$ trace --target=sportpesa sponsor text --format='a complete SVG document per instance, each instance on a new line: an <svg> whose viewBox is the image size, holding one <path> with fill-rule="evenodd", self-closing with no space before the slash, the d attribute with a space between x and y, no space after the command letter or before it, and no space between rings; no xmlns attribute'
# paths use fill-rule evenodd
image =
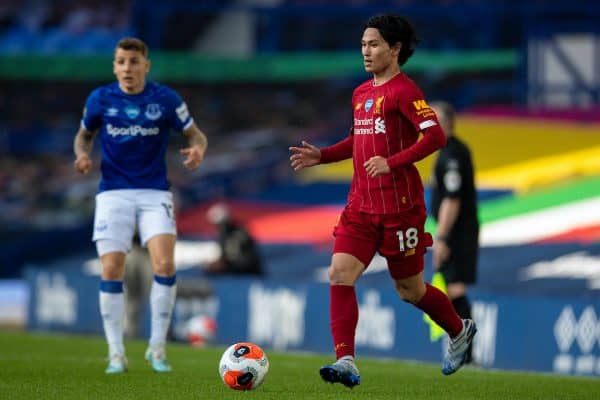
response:
<svg viewBox="0 0 600 400"><path fill-rule="evenodd" d="M149 136L158 135L160 131L159 127L146 128L136 125L125 127L118 127L108 124L107 127L107 133L113 137L120 136L135 136L139 135L144 136Z"/></svg>

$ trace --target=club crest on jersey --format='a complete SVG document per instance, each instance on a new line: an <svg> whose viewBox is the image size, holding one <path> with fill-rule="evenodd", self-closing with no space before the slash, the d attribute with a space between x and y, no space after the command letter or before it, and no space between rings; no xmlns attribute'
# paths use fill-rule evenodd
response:
<svg viewBox="0 0 600 400"><path fill-rule="evenodd" d="M374 102L373 99L368 99L365 103L365 111L368 112L372 107Z"/></svg>
<svg viewBox="0 0 600 400"><path fill-rule="evenodd" d="M381 112L381 107L384 100L385 96L382 96L378 98L377 99L375 102L375 107L374 114L380 114Z"/></svg>
<svg viewBox="0 0 600 400"><path fill-rule="evenodd" d="M137 106L133 105L127 105L124 110L126 114L130 119L134 119L135 118L140 114L140 110Z"/></svg>
<svg viewBox="0 0 600 400"><path fill-rule="evenodd" d="M144 114L148 120L156 120L160 118L162 114L159 104L153 103L154 104L149 104L146 106L146 110Z"/></svg>

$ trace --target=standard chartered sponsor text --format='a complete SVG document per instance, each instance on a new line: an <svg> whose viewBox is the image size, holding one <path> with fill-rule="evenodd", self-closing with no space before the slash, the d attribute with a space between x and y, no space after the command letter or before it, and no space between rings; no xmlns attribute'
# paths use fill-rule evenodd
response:
<svg viewBox="0 0 600 400"><path fill-rule="evenodd" d="M365 119L361 119L355 118L354 121L354 125L357 126L363 126L372 125L373 121L373 119L371 118Z"/></svg>
<svg viewBox="0 0 600 400"><path fill-rule="evenodd" d="M158 135L160 131L159 127L146 128L136 125L125 127L116 127L111 124L107 124L107 133L113 137L120 136L135 136L139 135L144 136L149 136Z"/></svg>
<svg viewBox="0 0 600 400"><path fill-rule="evenodd" d="M354 121L354 134L358 135L373 134L373 127L372 129L373 119L371 118L363 119L355 118ZM360 128L363 127L365 128Z"/></svg>

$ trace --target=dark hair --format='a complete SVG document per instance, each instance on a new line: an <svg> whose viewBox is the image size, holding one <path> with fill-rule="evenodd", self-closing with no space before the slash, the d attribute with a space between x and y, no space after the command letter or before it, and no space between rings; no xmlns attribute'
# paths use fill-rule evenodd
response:
<svg viewBox="0 0 600 400"><path fill-rule="evenodd" d="M127 37L129 38L124 38L119 41L116 46L115 51L120 48L124 50L131 50L140 52L144 57L148 57L148 46L141 40L137 38Z"/></svg>
<svg viewBox="0 0 600 400"><path fill-rule="evenodd" d="M376 28L385 41L392 47L397 43L401 43L401 49L398 56L398 62L401 66L405 64L408 59L412 56L419 41L416 31L412 23L405 18L396 14L389 13L387 14L380 14L370 18L365 25L365 28Z"/></svg>

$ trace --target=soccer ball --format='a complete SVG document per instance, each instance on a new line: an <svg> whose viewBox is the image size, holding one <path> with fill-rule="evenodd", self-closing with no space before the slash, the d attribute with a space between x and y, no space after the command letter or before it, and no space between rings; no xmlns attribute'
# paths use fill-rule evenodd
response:
<svg viewBox="0 0 600 400"><path fill-rule="evenodd" d="M199 347L203 346L214 341L216 335L217 327L216 321L212 318L206 315L197 315L188 320L185 331L187 340L192 346Z"/></svg>
<svg viewBox="0 0 600 400"><path fill-rule="evenodd" d="M247 342L241 342L232 345L224 351L219 364L219 373L224 383L229 387L236 390L250 390L259 387L262 383L269 369L269 362L265 353L258 345Z"/></svg>

